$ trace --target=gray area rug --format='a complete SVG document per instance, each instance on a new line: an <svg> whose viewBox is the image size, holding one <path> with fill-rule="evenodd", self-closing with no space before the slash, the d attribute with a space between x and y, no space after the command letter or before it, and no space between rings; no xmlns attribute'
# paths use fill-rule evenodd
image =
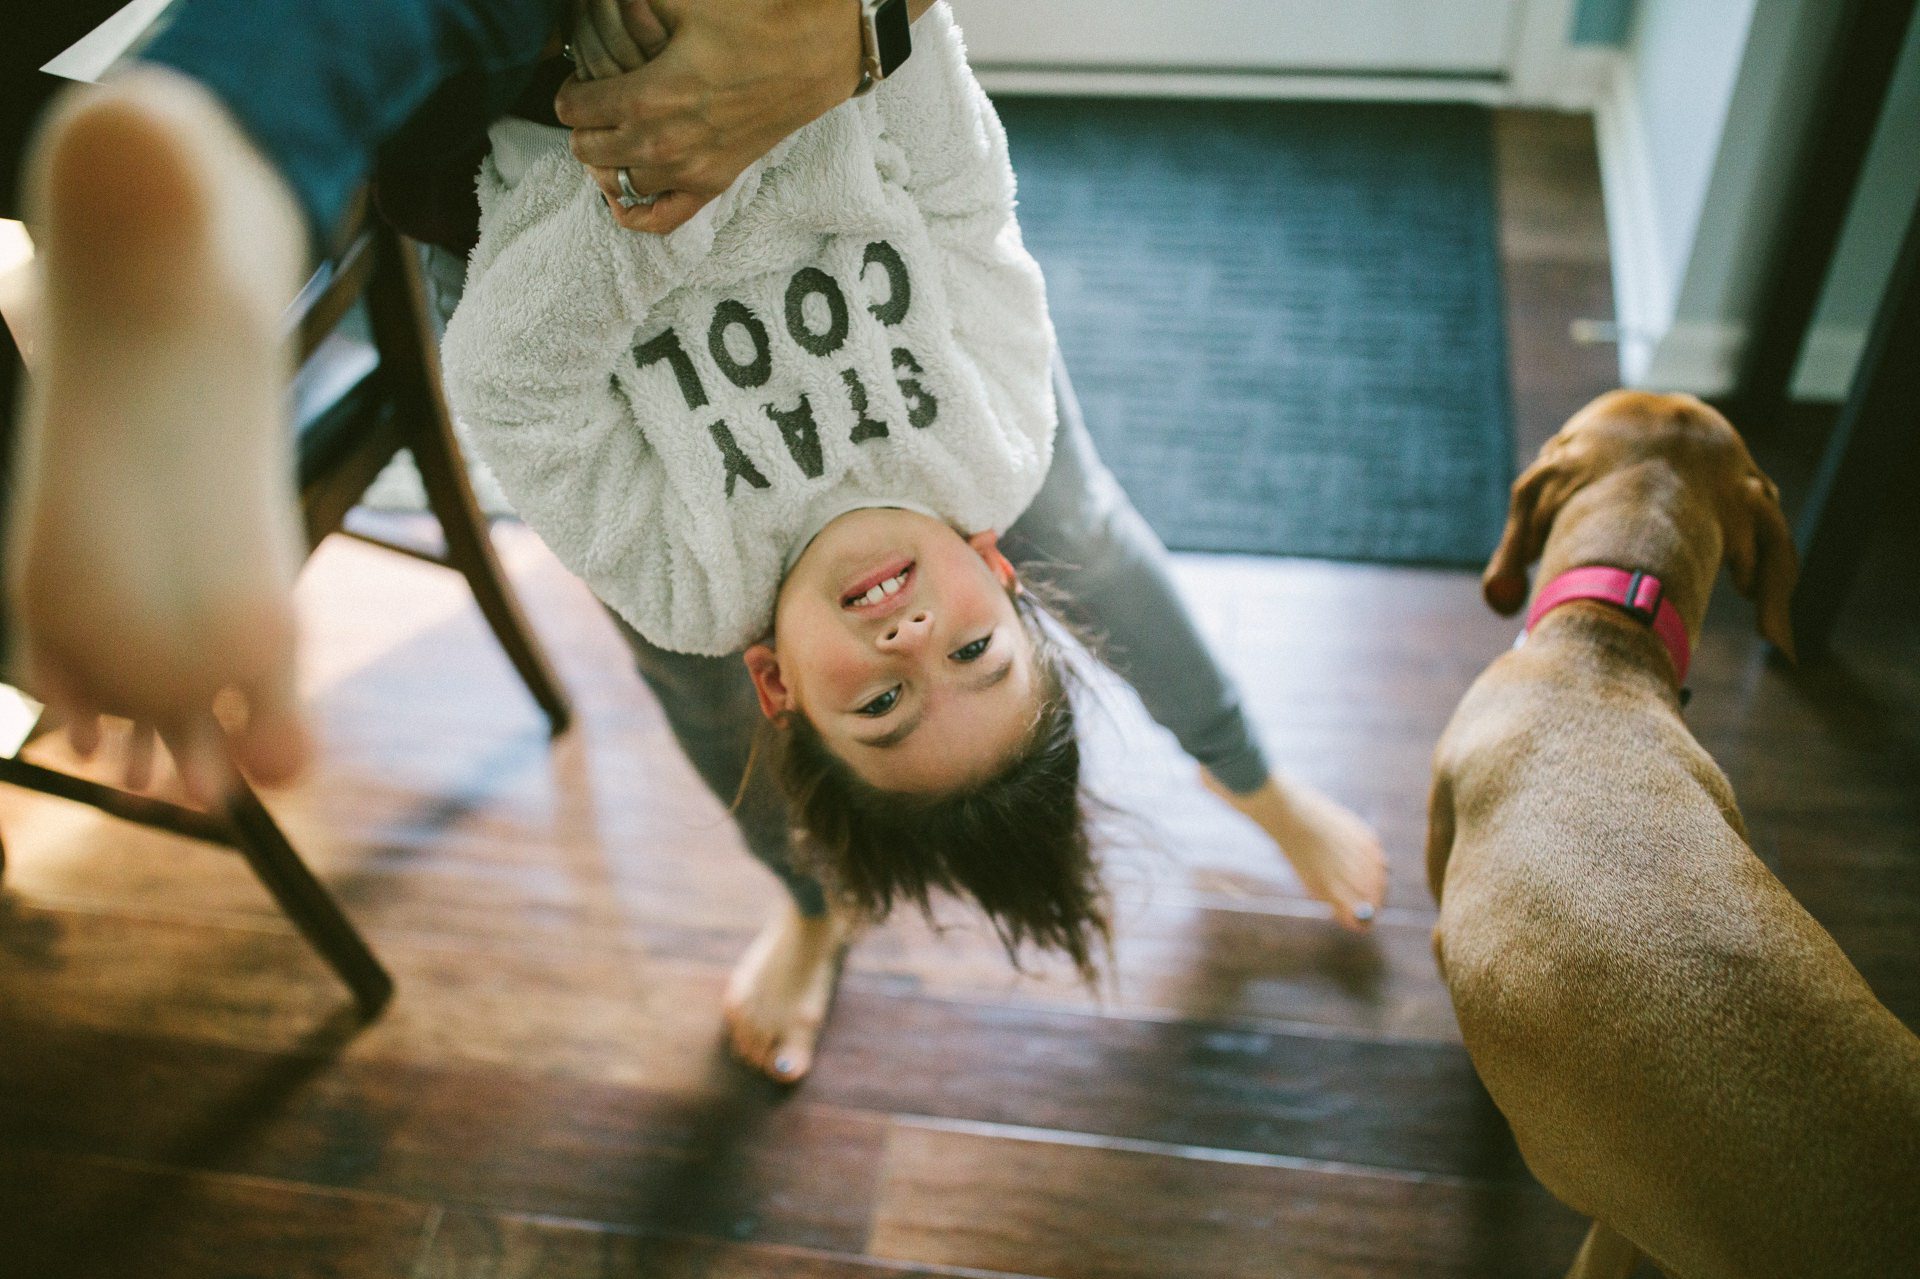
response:
<svg viewBox="0 0 1920 1279"><path fill-rule="evenodd" d="M1140 510L1172 548L1457 565L1479 564L1498 538L1513 455L1489 117L1477 107L1335 103L1230 103L1002 98L1027 242L1046 271L1059 339L1094 438Z"/></svg>

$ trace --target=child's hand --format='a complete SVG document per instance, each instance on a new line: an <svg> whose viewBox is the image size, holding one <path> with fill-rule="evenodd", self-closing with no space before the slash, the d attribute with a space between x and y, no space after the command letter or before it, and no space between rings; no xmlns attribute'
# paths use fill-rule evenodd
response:
<svg viewBox="0 0 1920 1279"><path fill-rule="evenodd" d="M860 79L861 41L857 7L846 0L653 0L647 14L668 36L638 71L564 84L555 102L557 117L573 130L572 151L594 175L622 227L662 234L678 227L787 136L849 98ZM628 18L627 33L644 52L647 41L635 35L643 4L635 0L586 0L588 11L617 5ZM621 209L618 175L623 167L636 194L661 198L644 206Z"/></svg>
<svg viewBox="0 0 1920 1279"><path fill-rule="evenodd" d="M669 33L647 0L580 0L569 49L580 80L602 80L636 70L666 45Z"/></svg>

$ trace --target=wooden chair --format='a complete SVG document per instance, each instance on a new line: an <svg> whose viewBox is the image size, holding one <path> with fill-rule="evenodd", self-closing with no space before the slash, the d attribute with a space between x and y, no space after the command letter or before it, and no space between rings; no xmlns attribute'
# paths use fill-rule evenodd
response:
<svg viewBox="0 0 1920 1279"><path fill-rule="evenodd" d="M409 242L375 216L363 216L341 252L315 275L290 311L303 364L294 389L299 487L309 549L337 531L451 568L463 575L500 643L558 736L570 724L570 705L507 583L469 481L442 394L436 349L418 257ZM0 754L0 780L92 806L110 815L227 847L241 854L289 918L348 986L366 1017L374 1016L391 997L392 979L323 885L314 877L252 790L243 784L221 812L207 813ZM347 514L396 453L411 453L444 536L444 553L365 536L342 528ZM342 333L341 321L363 300L372 341ZM0 363L16 358L6 349Z"/></svg>

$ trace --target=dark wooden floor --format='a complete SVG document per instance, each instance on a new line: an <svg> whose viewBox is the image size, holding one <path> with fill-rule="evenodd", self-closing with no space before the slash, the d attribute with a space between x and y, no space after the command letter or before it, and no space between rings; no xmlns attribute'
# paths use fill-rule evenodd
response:
<svg viewBox="0 0 1920 1279"><path fill-rule="evenodd" d="M521 529L498 539L582 712L574 734L554 746L457 582L429 567L336 539L303 580L311 693L326 739L324 767L273 806L395 970L401 993L380 1022L356 1030L334 985L229 856L19 793L0 796L9 864L0 924L0 1275L374 1279L975 1275L1072 1277L1556 1276L1583 1226L1532 1183L1471 1072L1427 948L1433 914L1419 867L1428 751L1461 691L1513 632L1485 610L1468 573L1185 556L1179 577L1284 765L1344 796L1381 828L1393 862L1389 906L1369 940L1336 934L1257 835L1195 787L1190 768L1120 689L1091 741L1093 782L1141 816L1110 848L1122 919L1112 987L1090 997L1053 966L1020 977L963 913L944 934L902 918L858 948L814 1079L785 1093L730 1065L720 1046L717 1004L726 970L776 896L683 761L592 599ZM1766 659L1744 602L1723 591L1701 649L1691 720L1739 786L1759 850L1909 1023L1920 1017L1920 576L1911 571L1920 522L1902 515L1827 665L1794 673ZM1590 140L1578 120L1510 114L1499 125L1519 434L1527 450L1612 376L1612 351L1570 344L1568 321L1611 312ZM1807 446L1786 441L1779 466L1804 477Z"/></svg>

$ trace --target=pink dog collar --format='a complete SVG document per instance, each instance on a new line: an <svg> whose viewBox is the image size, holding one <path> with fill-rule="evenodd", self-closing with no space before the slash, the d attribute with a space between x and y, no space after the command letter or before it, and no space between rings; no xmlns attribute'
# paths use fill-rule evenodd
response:
<svg viewBox="0 0 1920 1279"><path fill-rule="evenodd" d="M1587 566L1563 572L1537 592L1528 613L1524 632L1529 634L1546 614L1561 605L1577 600L1598 600L1618 607L1652 630L1662 642L1674 665L1677 681L1684 685L1690 662L1690 645L1684 624L1674 606L1665 597L1662 581L1652 574L1605 566Z"/></svg>

